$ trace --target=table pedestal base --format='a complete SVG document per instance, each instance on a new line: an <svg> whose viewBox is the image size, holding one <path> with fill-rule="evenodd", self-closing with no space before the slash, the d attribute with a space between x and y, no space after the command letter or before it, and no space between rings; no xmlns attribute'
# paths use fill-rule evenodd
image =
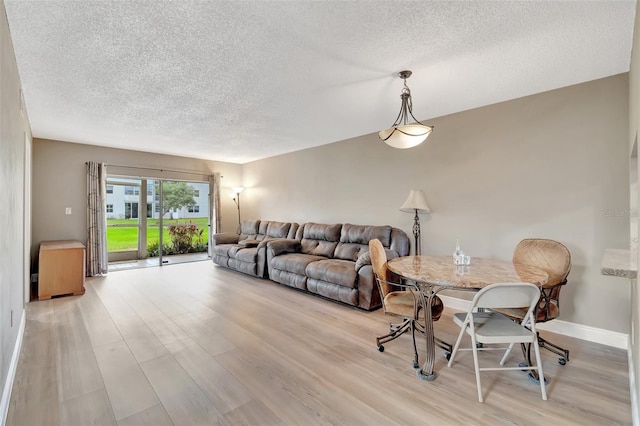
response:
<svg viewBox="0 0 640 426"><path fill-rule="evenodd" d="M417 371L416 369L416 374L419 379L426 381L431 381L435 380L437 376L435 372L433 372L430 374L425 374L423 371L423 369L418 369Z"/></svg>

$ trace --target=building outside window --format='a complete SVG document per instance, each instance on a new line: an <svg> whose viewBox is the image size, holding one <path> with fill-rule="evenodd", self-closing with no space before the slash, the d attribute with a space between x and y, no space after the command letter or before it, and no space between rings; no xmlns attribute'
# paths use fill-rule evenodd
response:
<svg viewBox="0 0 640 426"><path fill-rule="evenodd" d="M136 184L141 180L132 178L110 177L111 181L108 181L106 186L107 192L106 204L111 206L106 212L108 220L136 218L144 214L157 220L162 213L160 207L159 181L150 179L142 186ZM209 208L209 190L207 182L187 182L194 190L193 202L196 204L190 208L186 206L174 210L164 216L165 219L170 218L184 220L206 218ZM138 212L139 197L146 195L147 207L145 211Z"/></svg>
<svg viewBox="0 0 640 426"><path fill-rule="evenodd" d="M106 207L106 213L113 213L113 204L107 204Z"/></svg>
<svg viewBox="0 0 640 426"><path fill-rule="evenodd" d="M140 190L139 187L129 186L125 186L125 195L139 195Z"/></svg>

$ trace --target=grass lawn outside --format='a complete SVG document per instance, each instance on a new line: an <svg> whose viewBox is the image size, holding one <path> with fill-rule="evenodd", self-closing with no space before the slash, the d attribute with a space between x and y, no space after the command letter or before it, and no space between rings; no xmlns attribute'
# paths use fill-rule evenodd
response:
<svg viewBox="0 0 640 426"><path fill-rule="evenodd" d="M129 250L137 250L138 244L138 219L107 219L107 248L108 252ZM167 226L174 224L187 224L192 223L197 225L198 229L204 229L202 238L204 243L208 243L208 234L207 230L208 224L208 218L203 218L181 219L163 219L163 235L162 233L163 244L172 243ZM159 219L147 219L147 244L159 241Z"/></svg>

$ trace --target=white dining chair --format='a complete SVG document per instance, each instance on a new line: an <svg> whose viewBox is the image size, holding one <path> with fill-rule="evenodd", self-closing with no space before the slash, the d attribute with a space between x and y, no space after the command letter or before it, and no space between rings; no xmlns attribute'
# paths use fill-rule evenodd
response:
<svg viewBox="0 0 640 426"><path fill-rule="evenodd" d="M480 371L503 370L534 370L538 372L541 391L543 400L547 400L546 390L533 312L540 297L540 289L533 284L525 283L499 283L487 286L478 292L472 300L472 305L468 312L453 314L454 321L461 329L448 363L449 368L453 363L458 350L471 350L473 354L474 365L479 402L484 402L480 378ZM513 347L516 343L529 343L534 345L536 366L503 367ZM478 360L478 350L504 350L505 352L498 367L480 367ZM498 308L516 308L518 307L529 307L522 322L518 323L497 312L483 310ZM471 338L471 347L460 349L461 339L466 332ZM509 344L509 347L488 347L489 344Z"/></svg>

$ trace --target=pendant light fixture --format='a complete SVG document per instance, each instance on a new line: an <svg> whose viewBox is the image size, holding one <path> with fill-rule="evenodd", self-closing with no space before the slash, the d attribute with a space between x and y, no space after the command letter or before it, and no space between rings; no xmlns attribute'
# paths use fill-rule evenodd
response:
<svg viewBox="0 0 640 426"><path fill-rule="evenodd" d="M379 138L392 147L403 149L410 148L418 145L426 140L433 130L433 126L427 126L422 124L413 116L412 109L412 99L410 90L406 83L406 79L412 75L412 71L406 70L398 73L398 76L404 80L404 86L401 93L401 98L402 102L400 112L393 125L389 128L379 132ZM414 124L408 124L409 117L413 119Z"/></svg>

